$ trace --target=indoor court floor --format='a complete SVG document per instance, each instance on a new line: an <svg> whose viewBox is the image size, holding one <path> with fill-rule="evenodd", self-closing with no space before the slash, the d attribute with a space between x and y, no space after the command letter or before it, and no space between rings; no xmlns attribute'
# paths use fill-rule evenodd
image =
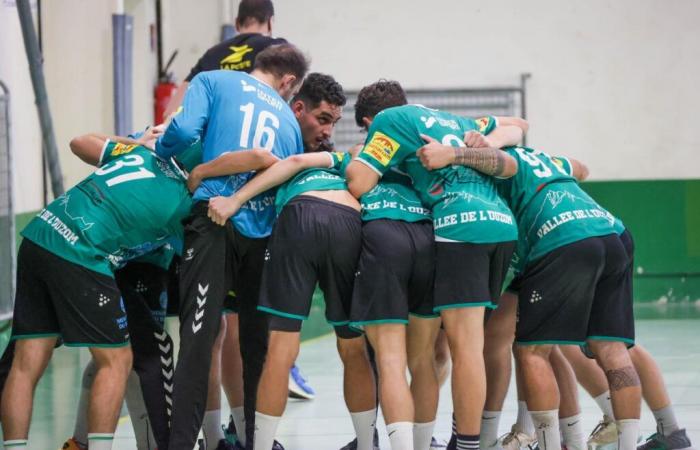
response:
<svg viewBox="0 0 700 450"><path fill-rule="evenodd" d="M686 428L696 449L700 443L700 306L688 302L684 306L660 309L652 304L637 308L637 338L655 357L663 372L680 423ZM334 450L340 448L353 438L353 430L342 396L342 369L335 348L334 335L323 335L303 343L298 364L318 394L314 401L290 401L278 432L278 438L288 450ZM57 449L72 432L82 370L89 358L86 350L59 348L47 372L37 389L29 448L38 450ZM444 440L449 437L451 422L451 406L449 380L442 390L435 435ZM584 419L584 429L590 432L602 416L593 400L580 389L580 401ZM120 421L114 446L114 450L127 450L136 449L129 417L125 415ZM514 385L511 385L501 421L500 432L506 433L515 419L517 408ZM645 437L654 432L655 425L652 414L643 406L641 428ZM381 448L388 450L389 446L382 418L378 420ZM222 417L228 418L228 408L222 410Z"/></svg>

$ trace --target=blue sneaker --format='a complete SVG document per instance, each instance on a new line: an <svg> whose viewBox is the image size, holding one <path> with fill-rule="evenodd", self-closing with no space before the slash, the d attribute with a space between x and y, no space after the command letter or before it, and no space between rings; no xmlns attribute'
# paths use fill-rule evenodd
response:
<svg viewBox="0 0 700 450"><path fill-rule="evenodd" d="M291 369L289 375L289 397L297 399L310 400L314 399L315 395L315 391L308 383L299 370L295 363Z"/></svg>

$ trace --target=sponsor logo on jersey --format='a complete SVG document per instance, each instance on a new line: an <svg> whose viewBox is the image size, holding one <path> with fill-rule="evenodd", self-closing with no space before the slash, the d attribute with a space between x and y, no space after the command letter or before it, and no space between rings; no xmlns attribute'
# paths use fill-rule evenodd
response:
<svg viewBox="0 0 700 450"><path fill-rule="evenodd" d="M398 142L383 133L376 131L370 141L365 147L363 153L370 156L384 166L386 167L400 147Z"/></svg>
<svg viewBox="0 0 700 450"><path fill-rule="evenodd" d="M477 125L478 129L479 132L484 133L487 129L491 123L491 119L488 117L481 117L483 118L479 118L475 121Z"/></svg>
<svg viewBox="0 0 700 450"><path fill-rule="evenodd" d="M232 53L220 61L220 68L228 70L243 70L252 66L252 62L250 59L244 60L245 56L254 50L248 45L244 45L242 46L231 46L230 49Z"/></svg>
<svg viewBox="0 0 700 450"><path fill-rule="evenodd" d="M120 143L116 143L111 152L111 156L117 156L130 153L132 151L138 146L136 145L128 145Z"/></svg>

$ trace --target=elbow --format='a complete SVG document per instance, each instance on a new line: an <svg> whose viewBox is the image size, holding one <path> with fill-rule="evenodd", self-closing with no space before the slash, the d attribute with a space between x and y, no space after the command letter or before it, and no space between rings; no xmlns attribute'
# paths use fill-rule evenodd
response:
<svg viewBox="0 0 700 450"><path fill-rule="evenodd" d="M264 150L259 150L254 150L256 165L255 170L261 170L266 169L276 163L279 159L273 155L270 151Z"/></svg>
<svg viewBox="0 0 700 450"><path fill-rule="evenodd" d="M81 150L84 146L87 136L83 135L83 136L74 137L70 142L69 145L71 150L74 155L79 156L82 154Z"/></svg>
<svg viewBox="0 0 700 450"><path fill-rule="evenodd" d="M499 177L505 179L510 178L516 175L518 171L518 164L514 157L509 157L506 162L503 173Z"/></svg>
<svg viewBox="0 0 700 450"><path fill-rule="evenodd" d="M583 181L587 179L588 178L590 173L588 168L585 164L581 163L580 164L579 172L579 176L577 177L579 181Z"/></svg>
<svg viewBox="0 0 700 450"><path fill-rule="evenodd" d="M517 118L516 122L516 126L522 130L523 134L527 133L529 129L529 124L527 120L521 118Z"/></svg>

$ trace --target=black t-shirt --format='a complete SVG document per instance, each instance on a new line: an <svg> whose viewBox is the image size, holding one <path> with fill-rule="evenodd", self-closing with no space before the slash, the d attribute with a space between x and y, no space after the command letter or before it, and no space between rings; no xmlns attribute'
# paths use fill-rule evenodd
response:
<svg viewBox="0 0 700 450"><path fill-rule="evenodd" d="M188 83L200 72L223 69L241 71L248 73L252 72L254 60L257 54L269 46L288 42L282 38L274 38L262 35L258 33L243 33L235 36L212 47L203 55L192 69L186 79Z"/></svg>

